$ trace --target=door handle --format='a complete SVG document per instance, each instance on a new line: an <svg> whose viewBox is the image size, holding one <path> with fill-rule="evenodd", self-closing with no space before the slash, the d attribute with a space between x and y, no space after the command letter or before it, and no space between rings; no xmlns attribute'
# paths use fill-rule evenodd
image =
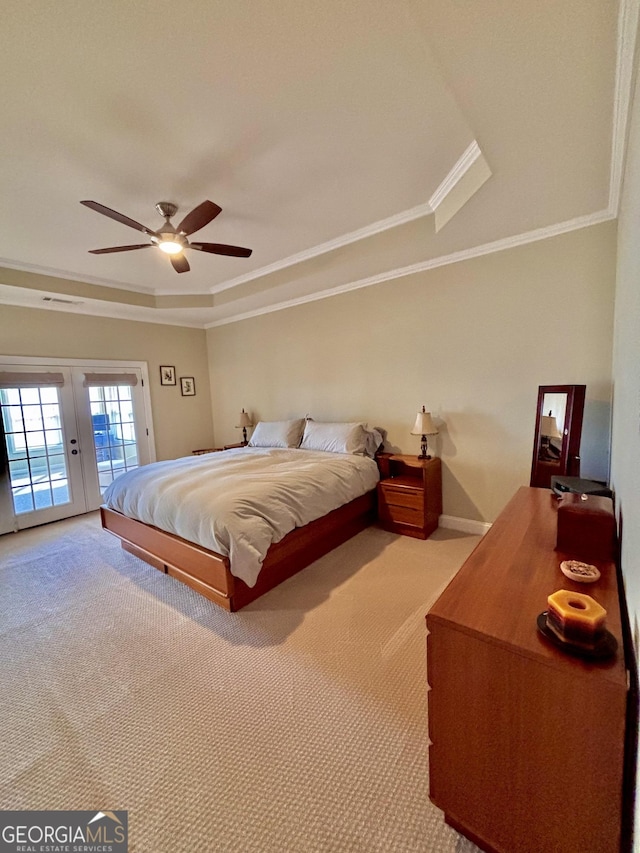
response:
<svg viewBox="0 0 640 853"><path fill-rule="evenodd" d="M79 451L76 449L74 449L71 451L72 455L77 455Z"/></svg>

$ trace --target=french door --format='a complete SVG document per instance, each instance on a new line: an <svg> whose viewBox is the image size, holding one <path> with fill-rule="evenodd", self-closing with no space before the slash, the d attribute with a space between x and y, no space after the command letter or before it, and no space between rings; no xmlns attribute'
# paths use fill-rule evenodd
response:
<svg viewBox="0 0 640 853"><path fill-rule="evenodd" d="M9 476L8 481L13 519L6 519L5 526L12 529L58 519L87 511L87 504L83 486L81 457L77 449L78 444L71 374L69 368L35 371L13 366L10 371L0 373L0 400L5 446L5 463Z"/></svg>
<svg viewBox="0 0 640 853"><path fill-rule="evenodd" d="M48 365L0 364L1 445L0 450L0 532L21 529L97 509L101 503L104 490L119 474L155 459L149 425L150 412L145 391L143 371L138 367Z"/></svg>

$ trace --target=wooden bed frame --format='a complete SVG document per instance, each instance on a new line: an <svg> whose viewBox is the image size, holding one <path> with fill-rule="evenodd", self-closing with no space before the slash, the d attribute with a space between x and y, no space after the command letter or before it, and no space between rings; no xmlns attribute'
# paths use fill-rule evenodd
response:
<svg viewBox="0 0 640 853"><path fill-rule="evenodd" d="M236 611L265 593L372 524L376 517L376 491L373 490L301 528L297 528L269 548L255 587L249 587L240 579L231 574L228 558L162 530L130 518L105 506L100 508L102 527L121 539L122 548L163 572L180 580L215 603L230 611Z"/></svg>

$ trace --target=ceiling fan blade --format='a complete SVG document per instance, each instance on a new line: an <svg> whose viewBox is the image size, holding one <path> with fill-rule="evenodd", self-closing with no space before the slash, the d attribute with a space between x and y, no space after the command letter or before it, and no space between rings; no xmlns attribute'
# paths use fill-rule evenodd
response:
<svg viewBox="0 0 640 853"><path fill-rule="evenodd" d="M95 254L104 254L111 253L128 251L146 248L153 247L154 243L147 243L145 244L140 244L123 246L119 246L100 249L93 250L89 250L90 253Z"/></svg>
<svg viewBox="0 0 640 853"><path fill-rule="evenodd" d="M201 229L215 218L222 210L217 204L207 200L203 202L186 215L178 226L176 230L183 233L187 236Z"/></svg>
<svg viewBox="0 0 640 853"><path fill-rule="evenodd" d="M209 253L239 257L249 257L252 253L251 249L231 245L214 243L190 242L190 248Z"/></svg>
<svg viewBox="0 0 640 853"><path fill-rule="evenodd" d="M169 256L172 265L176 272L181 273L186 272L190 270L190 266L186 258L182 254L178 254Z"/></svg>
<svg viewBox="0 0 640 853"><path fill-rule="evenodd" d="M155 235L154 231L132 219L97 202L89 200L84 200L79 202L93 210L119 222L149 235Z"/></svg>

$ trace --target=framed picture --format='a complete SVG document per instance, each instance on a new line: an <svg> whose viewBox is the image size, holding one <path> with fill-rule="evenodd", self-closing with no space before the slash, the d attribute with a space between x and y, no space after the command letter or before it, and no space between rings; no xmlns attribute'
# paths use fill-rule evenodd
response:
<svg viewBox="0 0 640 853"><path fill-rule="evenodd" d="M195 396L196 392L195 387L195 382L193 377L180 377L181 392L182 396Z"/></svg>
<svg viewBox="0 0 640 853"><path fill-rule="evenodd" d="M165 366L160 366L160 379L161 385L166 386L176 386L176 377L175 366L163 365Z"/></svg>

